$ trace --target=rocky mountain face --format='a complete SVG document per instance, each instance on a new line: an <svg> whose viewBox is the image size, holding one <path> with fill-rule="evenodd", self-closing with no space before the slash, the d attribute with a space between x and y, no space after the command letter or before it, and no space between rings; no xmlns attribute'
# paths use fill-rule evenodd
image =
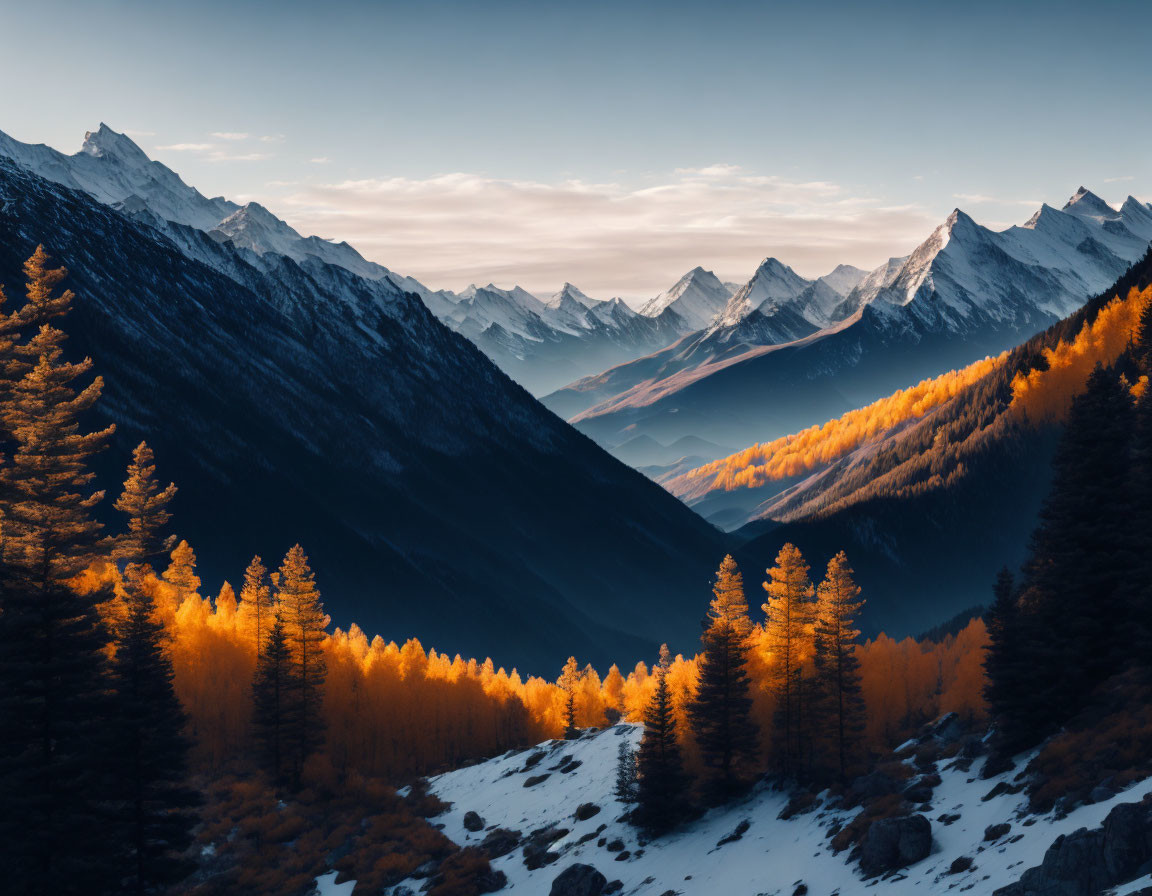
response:
<svg viewBox="0 0 1152 896"><path fill-rule="evenodd" d="M539 405L462 336L450 330L383 268L351 271L347 247L295 238L262 210L205 198L152 162L126 172L128 148L101 129L69 167L37 146L0 157L0 282L18 292L22 263L39 243L71 271L67 283L79 297L66 325L71 353L91 356L107 383L99 414L118 424L117 444L101 458L103 483L120 482L131 446L145 437L156 451L161 475L178 483L174 525L200 552L205 588L237 580L253 553L273 563L297 540L310 554L333 621L400 640L417 635L440 650L483 656L533 672L552 672L570 652L599 664L650 654L660 640L693 643L708 579L724 549L718 533L663 490L614 459Z"/></svg>

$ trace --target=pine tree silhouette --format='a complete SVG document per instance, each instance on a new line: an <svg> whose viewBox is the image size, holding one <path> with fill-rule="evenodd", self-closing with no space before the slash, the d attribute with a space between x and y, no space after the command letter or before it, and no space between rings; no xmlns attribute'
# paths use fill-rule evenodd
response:
<svg viewBox="0 0 1152 896"><path fill-rule="evenodd" d="M742 576L732 556L726 556L720 566L713 589L714 596L704 625L696 691L689 707L692 728L707 774L704 784L709 800L722 800L743 790L751 780L757 761L757 728L751 717L750 678L747 669L751 628L743 587Z"/></svg>

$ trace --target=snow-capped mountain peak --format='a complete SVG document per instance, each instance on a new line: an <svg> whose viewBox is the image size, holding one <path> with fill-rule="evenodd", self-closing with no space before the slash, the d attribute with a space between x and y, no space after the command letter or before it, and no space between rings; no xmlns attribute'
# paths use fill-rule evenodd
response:
<svg viewBox="0 0 1152 896"><path fill-rule="evenodd" d="M567 303L572 302L586 309L599 304L598 300L592 299L570 282L565 282L560 290L549 298L546 304L551 308L561 308Z"/></svg>
<svg viewBox="0 0 1152 896"><path fill-rule="evenodd" d="M673 287L650 300L641 309L640 314L650 317L657 317L670 307L680 317L691 330L704 329L726 305L733 293L711 272L698 265L681 277Z"/></svg>
<svg viewBox="0 0 1152 896"><path fill-rule="evenodd" d="M1063 211L1079 216L1109 219L1119 218L1119 213L1098 196L1081 185L1065 205Z"/></svg>
<svg viewBox="0 0 1152 896"><path fill-rule="evenodd" d="M769 315L783 304L799 295L812 282L797 274L788 266L773 257L768 257L759 266L751 279L731 298L723 312L717 319L715 326L733 326L753 311L758 310Z"/></svg>
<svg viewBox="0 0 1152 896"><path fill-rule="evenodd" d="M80 152L97 157L114 157L124 162L139 165L148 165L152 162L140 147L128 136L117 132L101 122L97 130L86 132Z"/></svg>

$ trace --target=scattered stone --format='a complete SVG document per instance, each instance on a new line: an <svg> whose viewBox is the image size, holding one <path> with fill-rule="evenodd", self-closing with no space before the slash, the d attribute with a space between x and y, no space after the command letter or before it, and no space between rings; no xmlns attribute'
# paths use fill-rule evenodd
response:
<svg viewBox="0 0 1152 896"><path fill-rule="evenodd" d="M984 833L984 841L988 842L997 840L1004 836L1010 831L1012 826L1006 822L986 827Z"/></svg>
<svg viewBox="0 0 1152 896"><path fill-rule="evenodd" d="M484 822L481 816L474 811L468 811L465 815L463 821L463 825L466 830L470 832L480 832L484 827Z"/></svg>
<svg viewBox="0 0 1152 896"><path fill-rule="evenodd" d="M547 772L542 774L528 777L522 785L526 788L533 787L541 783L550 777L550 773Z"/></svg>
<svg viewBox="0 0 1152 896"><path fill-rule="evenodd" d="M801 882L796 887L793 892L793 896L807 896L808 892L808 888L807 885Z"/></svg>
<svg viewBox="0 0 1152 896"><path fill-rule="evenodd" d="M578 806L574 814L574 818L578 821L583 821L595 816L601 811L600 807L593 803L583 803Z"/></svg>
<svg viewBox="0 0 1152 896"><path fill-rule="evenodd" d="M626 850L619 853L615 856L615 861L626 861L631 857L631 853Z"/></svg>
<svg viewBox="0 0 1152 896"><path fill-rule="evenodd" d="M932 843L931 824L922 814L902 817L878 819L871 824L861 843L860 866L867 876L873 876L896 870L918 862L929 855Z"/></svg>
<svg viewBox="0 0 1152 896"><path fill-rule="evenodd" d="M606 892L607 882L603 874L590 865L577 863L568 867L555 878L552 884L549 896L601 896Z"/></svg>
<svg viewBox="0 0 1152 896"><path fill-rule="evenodd" d="M963 873L970 870L973 866L973 858L966 856L962 856L955 859L950 865L947 873L953 875Z"/></svg>
<svg viewBox="0 0 1152 896"><path fill-rule="evenodd" d="M729 843L741 840L743 836L750 828L750 821L744 818L731 833L720 839L717 843L717 848Z"/></svg>
<svg viewBox="0 0 1152 896"><path fill-rule="evenodd" d="M809 791L804 791L793 796L777 817L782 820L788 820L794 817L814 811L822 805L822 801L814 794Z"/></svg>
<svg viewBox="0 0 1152 896"><path fill-rule="evenodd" d="M989 779L1005 773L1014 769L1015 765L1011 757L999 755L994 753L987 758L981 773L982 779Z"/></svg>
<svg viewBox="0 0 1152 896"><path fill-rule="evenodd" d="M524 863L530 870L534 870L554 862L561 857L558 853L550 851L551 845L569 833L568 829L553 826L549 826L533 832L524 841Z"/></svg>
<svg viewBox="0 0 1152 896"><path fill-rule="evenodd" d="M603 891L604 894L612 894L621 891L624 887L622 880L613 880L607 884Z"/></svg>
<svg viewBox="0 0 1152 896"><path fill-rule="evenodd" d="M1023 784L1011 784L1002 781L998 783L986 794L981 798L984 803L998 796L1005 794L1017 794L1021 792L1023 788Z"/></svg>
<svg viewBox="0 0 1152 896"><path fill-rule="evenodd" d="M542 751L536 751L530 755L525 761L522 771L526 772L532 769L544 759L546 755L546 753Z"/></svg>
<svg viewBox="0 0 1152 896"><path fill-rule="evenodd" d="M572 773L582 765L582 761L578 760L574 760L566 764L560 769L561 773L566 774Z"/></svg>
<svg viewBox="0 0 1152 896"><path fill-rule="evenodd" d="M521 832L504 828L498 828L488 833L480 845L480 849L491 859L499 858L512 852L520 844Z"/></svg>
<svg viewBox="0 0 1152 896"><path fill-rule="evenodd" d="M944 813L939 816L937 821L946 826L950 825L961 818L961 815L957 813Z"/></svg>
<svg viewBox="0 0 1152 896"><path fill-rule="evenodd" d="M609 852L619 852L625 849L625 845L621 839L617 838L607 843L606 848Z"/></svg>

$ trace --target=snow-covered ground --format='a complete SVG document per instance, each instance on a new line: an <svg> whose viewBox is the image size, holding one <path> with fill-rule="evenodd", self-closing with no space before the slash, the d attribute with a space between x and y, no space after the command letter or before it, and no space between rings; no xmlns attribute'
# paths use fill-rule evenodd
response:
<svg viewBox="0 0 1152 896"><path fill-rule="evenodd" d="M984 781L979 776L983 760L978 758L967 772L940 762L941 779L926 815L932 822L933 848L930 857L883 881L866 881L846 851L838 855L831 851L828 830L835 822L847 823L857 811L819 810L784 821L778 818L789 797L762 785L741 802L711 811L682 830L642 845L634 828L617 820L627 808L613 797L618 746L624 739L635 747L641 732L637 726L619 725L570 742L554 741L436 777L430 781L430 791L453 806L434 820L459 845L479 845L492 828L518 830L524 837L551 824L569 831L549 848L561 857L535 871L527 868L522 847L491 862L508 876L507 893L547 894L556 875L575 862L594 866L610 881L622 881L622 894L661 896L670 890L685 896L740 896L757 894L791 896L802 881L812 896L856 893L870 887L892 894L954 891L985 895L1017 879L1024 870L1039 863L1056 836L1099 826L1113 805L1137 800L1149 789L1147 780L1103 802L1077 808L1064 818L1026 813L1026 795L1005 793L983 800L999 782L1010 782L1020 768ZM983 842L986 827L1009 822L1011 831L992 843ZM464 828L465 813L475 811L483 818L483 829L473 833ZM600 807L600 812L580 822L573 815L586 802ZM963 855L973 860L969 870L949 875L952 862ZM750 826L740 839L717 845L746 819ZM528 769L525 764L536 751L545 755ZM526 780L546 774L546 779L527 788ZM616 838L624 843L623 850L607 850ZM949 825L938 821L942 815L958 816ZM418 892L422 881L409 881L406 885Z"/></svg>

